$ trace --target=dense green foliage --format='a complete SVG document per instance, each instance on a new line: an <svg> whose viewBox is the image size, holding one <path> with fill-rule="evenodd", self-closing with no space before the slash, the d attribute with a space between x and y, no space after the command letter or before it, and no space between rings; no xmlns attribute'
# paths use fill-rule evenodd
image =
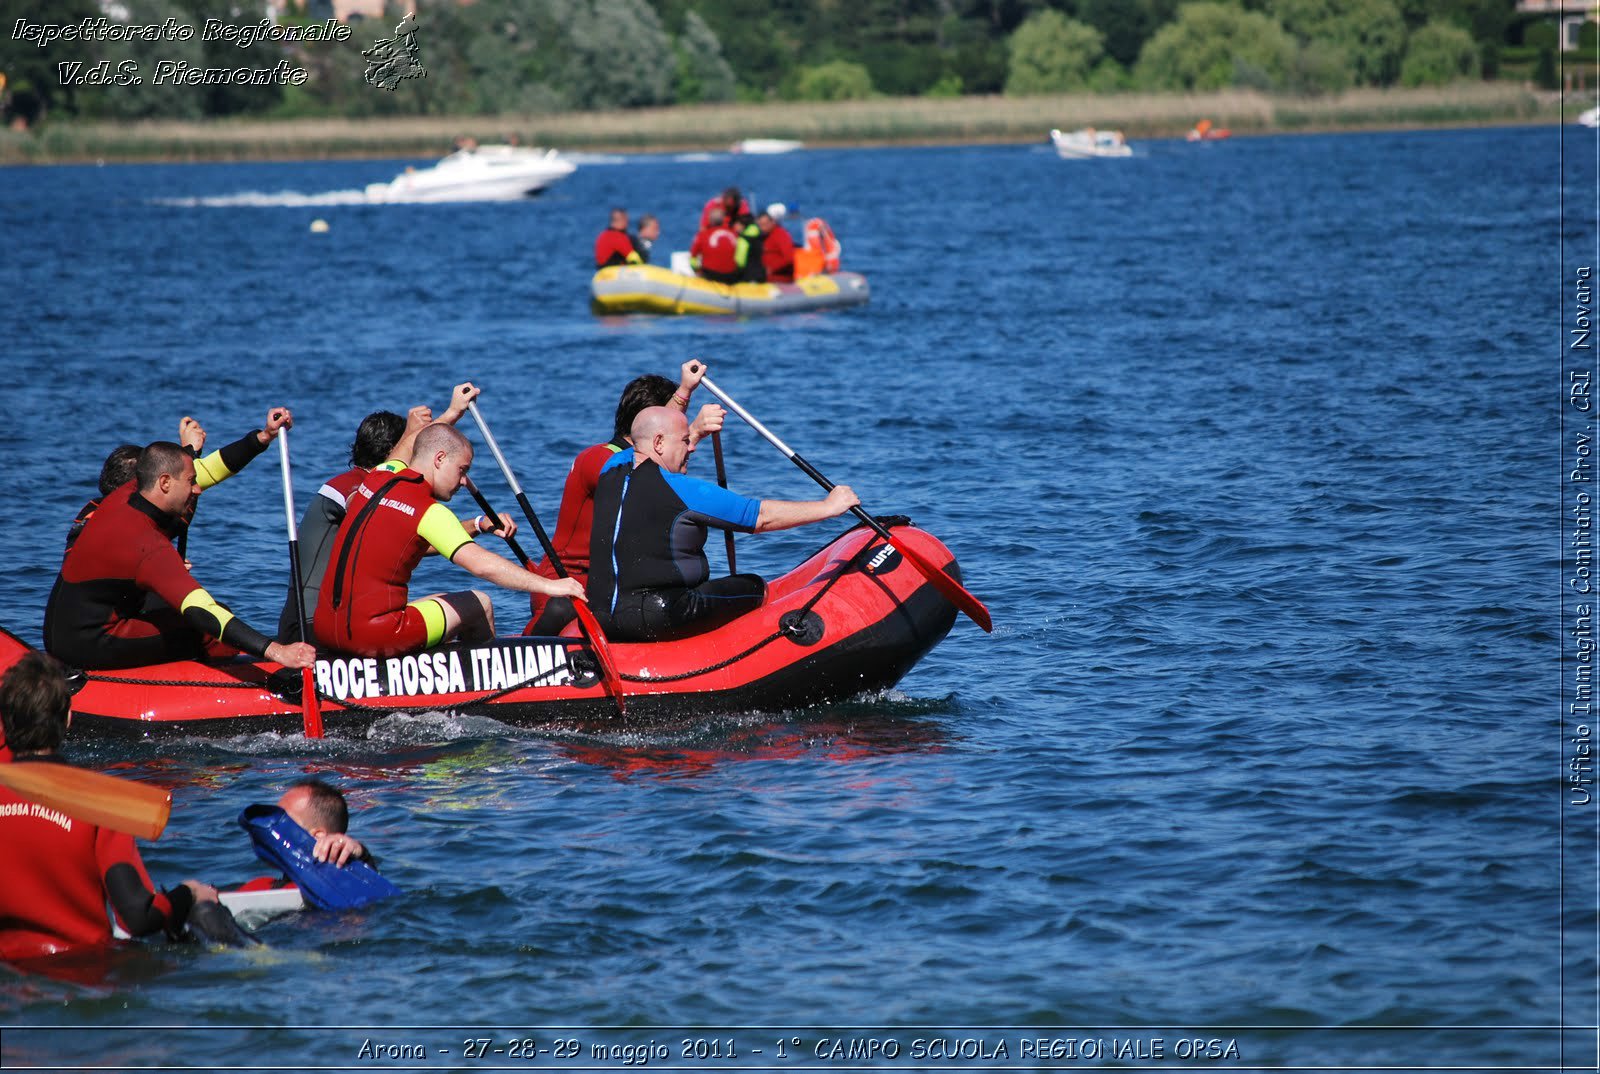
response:
<svg viewBox="0 0 1600 1074"><path fill-rule="evenodd" d="M145 42L57 41L45 47L19 36L0 37L0 71L7 79L3 110L30 123L54 114L112 118L281 115L496 114L747 100L838 100L883 94L892 96L1251 88L1276 93L1319 95L1360 86L1416 85L1495 76L1503 59L1549 68L1556 50L1551 19L1519 15L1507 0L825 0L417 0L420 58L428 73L388 93L364 84L362 49L389 35L398 17L355 23L349 42L258 42L249 48L198 39ZM158 60L180 61L198 68L268 68L281 60L307 72L302 85L153 85L148 75ZM252 4L229 0L118 0L134 23L252 23ZM98 0L9 0L7 18L59 25L100 16ZM60 64L138 64L144 85L69 85ZM313 0L293 21L315 24L327 0Z"/></svg>

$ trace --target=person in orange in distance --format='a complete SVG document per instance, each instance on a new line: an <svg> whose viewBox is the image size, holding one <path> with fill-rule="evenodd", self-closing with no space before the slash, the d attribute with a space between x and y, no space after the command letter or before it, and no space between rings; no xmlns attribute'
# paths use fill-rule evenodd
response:
<svg viewBox="0 0 1600 1074"><path fill-rule="evenodd" d="M548 580L472 543L462 523L444 505L465 483L474 455L471 443L450 425L432 424L418 434L409 466L393 460L374 469L348 497L347 514L336 536L314 618L314 632L319 641L338 650L377 658L428 649L448 639L486 640L494 636L493 607L487 594L477 590L438 594L410 601L407 589L412 572L430 548L480 578L503 587L527 592L582 599L584 587L572 579ZM505 526L493 532L505 538L511 532Z"/></svg>
<svg viewBox="0 0 1600 1074"><path fill-rule="evenodd" d="M608 227L597 237L595 245L595 262L597 268L626 264L638 264L643 261L635 249L628 230L629 222L627 211L619 207L611 209Z"/></svg>

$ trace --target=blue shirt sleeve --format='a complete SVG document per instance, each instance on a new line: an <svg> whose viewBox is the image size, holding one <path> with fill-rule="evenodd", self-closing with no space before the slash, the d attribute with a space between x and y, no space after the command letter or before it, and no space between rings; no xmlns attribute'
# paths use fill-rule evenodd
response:
<svg viewBox="0 0 1600 1074"><path fill-rule="evenodd" d="M754 532L759 517L760 501L737 494L710 482L680 474L662 471L662 475L669 486L699 522L709 525L746 532Z"/></svg>

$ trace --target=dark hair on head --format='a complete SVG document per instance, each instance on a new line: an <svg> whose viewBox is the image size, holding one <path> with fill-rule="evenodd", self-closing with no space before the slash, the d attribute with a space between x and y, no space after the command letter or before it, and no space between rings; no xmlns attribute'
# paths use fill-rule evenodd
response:
<svg viewBox="0 0 1600 1074"><path fill-rule="evenodd" d="M732 202L735 206L742 200L742 196L738 187L734 186L730 186L723 191L722 197L725 202Z"/></svg>
<svg viewBox="0 0 1600 1074"><path fill-rule="evenodd" d="M55 750L65 737L70 709L70 693L63 666L47 654L29 651L0 679L0 724L3 728L6 743L12 751L19 754Z"/></svg>
<svg viewBox="0 0 1600 1074"><path fill-rule="evenodd" d="M104 497L134 478L137 464L141 451L137 445L124 444L117 447L107 456L99 476L98 486L101 496Z"/></svg>
<svg viewBox="0 0 1600 1074"><path fill-rule="evenodd" d="M152 489L160 476L167 474L177 477L182 475L185 461L193 458L188 451L175 442L157 441L146 446L139 454L135 470L138 490L145 491Z"/></svg>
<svg viewBox="0 0 1600 1074"><path fill-rule="evenodd" d="M404 434L406 422L402 416L388 411L379 411L368 415L359 425L350 449L349 460L353 466L371 469L383 463Z"/></svg>
<svg viewBox="0 0 1600 1074"><path fill-rule="evenodd" d="M667 378L653 374L647 374L636 378L628 383L621 394L614 421L614 437L621 438L629 434L634 420L640 411L650 407L667 405L679 387Z"/></svg>
<svg viewBox="0 0 1600 1074"><path fill-rule="evenodd" d="M291 785L291 790L303 788L308 792L307 811L314 825L332 833L341 834L348 830L348 809L346 801L341 792L324 781L308 777Z"/></svg>

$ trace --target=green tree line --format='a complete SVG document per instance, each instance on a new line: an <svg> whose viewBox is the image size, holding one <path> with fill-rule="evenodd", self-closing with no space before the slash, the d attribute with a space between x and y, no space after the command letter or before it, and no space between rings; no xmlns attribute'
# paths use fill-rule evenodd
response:
<svg viewBox="0 0 1600 1074"><path fill-rule="evenodd" d="M1508 0L841 0L415 0L425 78L410 79L392 94L365 85L362 49L390 33L402 13L355 23L349 42L258 43L246 50L224 41L56 42L45 48L18 36L0 37L5 118L35 123L55 114L94 118L193 118L235 115L491 114L763 100L833 100L869 97L1251 88L1278 93L1327 94L1358 86L1420 85L1498 76L1503 55L1538 55L1540 80L1554 81L1554 22L1517 15ZM269 66L281 57L308 71L302 85L66 85L62 63L135 62L146 72L161 58L207 67ZM120 0L114 9L129 22L201 25L210 17L237 24L254 20L235 0ZM11 0L7 19L59 24L102 15L97 0ZM327 0L308 0L284 22L314 23L327 15Z"/></svg>

